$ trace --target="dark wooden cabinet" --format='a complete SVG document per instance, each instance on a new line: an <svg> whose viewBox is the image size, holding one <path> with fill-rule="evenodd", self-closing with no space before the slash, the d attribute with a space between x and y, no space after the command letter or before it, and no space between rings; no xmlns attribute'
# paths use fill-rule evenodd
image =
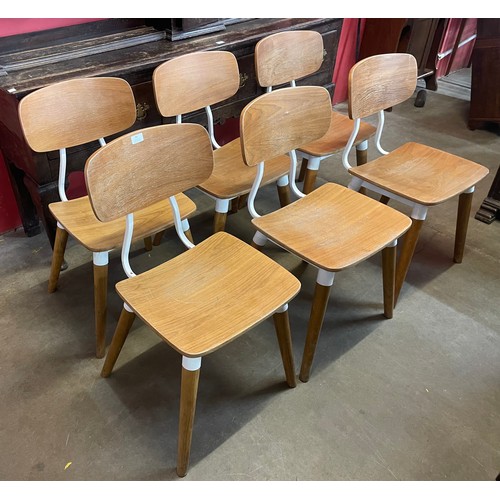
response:
<svg viewBox="0 0 500 500"><path fill-rule="evenodd" d="M471 85L471 96L468 126L473 130L477 128L494 128L497 134L500 128L500 19L477 19L477 36L471 59L472 70ZM500 169L494 179L488 194L476 214L475 218L489 224L500 217Z"/></svg>
<svg viewBox="0 0 500 500"><path fill-rule="evenodd" d="M477 19L477 36L471 59L472 70L471 83L471 96L469 118L468 124L470 129L483 128L495 123L500 123L500 19Z"/></svg>
<svg viewBox="0 0 500 500"><path fill-rule="evenodd" d="M214 119L220 122L232 117L237 117L245 105L264 91L256 82L253 56L255 44L263 37L284 30L312 29L322 33L325 48L324 63L319 71L300 83L325 86L333 96L332 78L342 20L333 18L314 19L304 18L287 18L283 19L253 19L235 23L225 23L224 30L175 41L169 40L165 32L143 19L112 19L25 35L17 35L0 39L0 149L6 161L26 235L40 233L39 220L44 225L49 241L53 244L55 232L55 222L48 209L48 204L57 200L58 153L34 154L24 140L17 114L18 101L28 93L52 83L75 77L114 76L125 78L132 86L137 104L137 119L133 129L164 123L156 108L151 82L153 70L164 61L183 54L203 50L227 50L234 53L238 61L240 73L240 89L234 97L213 107ZM68 173L82 171L88 155L98 147L98 143L82 147L72 148L68 152ZM189 120L204 123L204 114L190 115Z"/></svg>
<svg viewBox="0 0 500 500"><path fill-rule="evenodd" d="M416 58L419 77L426 81L426 87L432 90L436 90L435 71L435 57L437 48L434 42L439 19L427 18L370 18L366 20L359 53L359 60L377 54L399 52L410 53Z"/></svg>

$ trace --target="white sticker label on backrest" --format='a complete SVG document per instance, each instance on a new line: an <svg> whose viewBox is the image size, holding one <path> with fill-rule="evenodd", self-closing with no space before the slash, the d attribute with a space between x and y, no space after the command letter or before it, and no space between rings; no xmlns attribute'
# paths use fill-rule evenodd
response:
<svg viewBox="0 0 500 500"><path fill-rule="evenodd" d="M132 136L131 135L131 140L132 144L136 144L141 142L144 140L143 135L142 133L139 133Z"/></svg>

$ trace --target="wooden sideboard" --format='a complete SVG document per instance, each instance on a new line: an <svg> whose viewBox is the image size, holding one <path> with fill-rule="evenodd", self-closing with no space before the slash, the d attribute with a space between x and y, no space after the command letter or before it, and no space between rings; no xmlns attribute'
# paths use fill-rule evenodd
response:
<svg viewBox="0 0 500 500"><path fill-rule="evenodd" d="M471 83L471 96L468 127L473 130L477 128L492 128L494 133L498 133L500 129L500 19L477 19L477 36L471 59L472 70ZM475 218L487 223L491 223L496 219L500 219L500 168L494 179L487 196L484 200L476 214Z"/></svg>
<svg viewBox="0 0 500 500"><path fill-rule="evenodd" d="M266 35L285 30L313 29L322 34L325 48L323 65L317 73L303 80L301 84L322 85L333 95L332 77L343 19L329 18L314 19L304 18L260 19L245 20L225 25L223 30L175 41L169 40L165 32L158 28L162 20L130 19L116 19L100 21L24 35L0 38L0 148L6 162L25 232L28 236L40 233L40 220L53 246L56 224L48 208L49 203L57 201L58 151L45 154L34 153L25 142L18 118L17 110L20 99L34 90L66 79L80 77L113 76L124 78L132 85L137 105L137 119L132 129L155 125L168 121L161 117L156 108L151 82L153 70L164 61L183 54L204 50L228 50L236 55L240 72L240 89L233 98L213 107L214 119L221 122L229 118L237 117L245 105L264 91L256 82L253 56L255 44ZM68 173L83 170L87 157L98 147L97 143L68 149ZM204 115L199 113L190 115L187 120L204 123Z"/></svg>

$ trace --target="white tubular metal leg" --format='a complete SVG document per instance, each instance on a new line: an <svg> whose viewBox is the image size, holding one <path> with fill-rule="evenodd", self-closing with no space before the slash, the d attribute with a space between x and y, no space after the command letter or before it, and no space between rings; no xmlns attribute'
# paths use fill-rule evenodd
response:
<svg viewBox="0 0 500 500"><path fill-rule="evenodd" d="M129 254L132 240L133 232L134 221L133 214L128 214L126 217L126 225L123 243L121 253L121 258L122 266L127 277L132 277L136 274L132 271L129 260Z"/></svg>
<svg viewBox="0 0 500 500"><path fill-rule="evenodd" d="M209 133L211 140L213 146L217 149L221 147L216 140L214 130L213 114L210 106L206 106L205 108L207 115L207 120Z"/></svg>
<svg viewBox="0 0 500 500"><path fill-rule="evenodd" d="M189 249L193 248L195 246L186 236L183 231L183 226L182 222L180 218L180 211L175 196L170 196L169 200L172 210L174 217L174 222L176 231L178 236L184 245Z"/></svg>
<svg viewBox="0 0 500 500"><path fill-rule="evenodd" d="M59 196L62 201L68 201L65 191L66 169L66 149L59 149L59 159L60 157L59 166L58 189Z"/></svg>
<svg viewBox="0 0 500 500"><path fill-rule="evenodd" d="M348 170L352 167L349 162L349 154L353 146L359 130L360 126L360 119L358 118L354 120L353 130L347 143L343 151L342 156L342 163L344 167Z"/></svg>
<svg viewBox="0 0 500 500"><path fill-rule="evenodd" d="M380 141L384 125L385 119L384 111L380 110L378 113L378 121L377 128L375 136L375 144L377 149L381 154L385 155L389 154L387 151L382 148Z"/></svg>
<svg viewBox="0 0 500 500"><path fill-rule="evenodd" d="M302 198L306 196L298 187L296 183L297 159L297 155L295 149L289 152L290 158L290 169L289 173L290 187L295 196Z"/></svg>
<svg viewBox="0 0 500 500"><path fill-rule="evenodd" d="M250 214L254 219L261 216L256 212L255 207L255 199L261 183L262 181L264 170L264 162L260 162L257 166L257 173L252 186L251 190L249 194L247 205Z"/></svg>

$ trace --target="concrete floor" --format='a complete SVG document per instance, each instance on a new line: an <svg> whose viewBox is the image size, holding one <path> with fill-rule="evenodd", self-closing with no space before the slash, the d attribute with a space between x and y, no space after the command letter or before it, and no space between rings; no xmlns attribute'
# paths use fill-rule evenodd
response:
<svg viewBox="0 0 500 500"><path fill-rule="evenodd" d="M468 101L429 91L424 108L415 108L411 99L388 113L384 146L387 150L412 139L472 159L490 168L490 175L476 187L464 264L452 264L456 200L431 209L393 319L387 321L382 315L381 269L379 255L337 276L319 342L310 381L287 389L271 320L203 360L189 472L183 481L252 480L494 480L500 469L500 220L488 225L472 218L488 190L500 162L500 139L496 132L466 129ZM70 268L61 275L58 292L49 295L46 291L51 252L45 233L28 239L20 230L0 236L0 295L2 346L0 353L0 480L19 481L99 480L177 481L175 472L180 373L180 356L157 338L153 332L137 320L110 379L99 377L102 361L94 358L92 272L91 255L70 239L66 256ZM265 252L297 275L302 283L301 293L289 305L296 366L300 365L315 276L314 270L276 247L267 246ZM182 245L170 234L149 254L136 245L132 262L137 273L182 251ZM199 208L191 223L196 242L209 235L213 205L201 192L189 191ZM122 306L113 285L124 277L116 251L110 265L108 338L109 342ZM347 184L349 178L342 168L339 155L322 163L319 180ZM253 233L249 216L245 210L229 217L227 230L249 242ZM264 189L256 202L263 212L277 207L274 189ZM370 143L370 159L377 154Z"/></svg>

